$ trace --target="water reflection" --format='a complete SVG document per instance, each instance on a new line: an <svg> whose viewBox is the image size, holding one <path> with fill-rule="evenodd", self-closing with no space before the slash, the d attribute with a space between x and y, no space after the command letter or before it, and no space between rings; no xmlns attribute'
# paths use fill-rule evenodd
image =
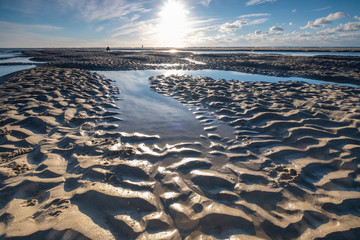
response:
<svg viewBox="0 0 360 240"><path fill-rule="evenodd" d="M23 70L28 69L35 67L37 66L35 65L12 65L8 66L0 66L0 77L1 77L14 72ZM1 83L2 83L1 79L0 82Z"/></svg>
<svg viewBox="0 0 360 240"><path fill-rule="evenodd" d="M119 126L118 131L127 132L138 132L150 135L160 135L161 139L163 143L173 143L183 141L202 141L201 135L207 135L202 126L192 112L196 110L194 106L186 106L181 104L171 97L167 97L150 90L149 77L157 75L163 75L168 76L173 74L182 75L192 75L193 77L206 76L216 79L220 78L230 80L275 82L282 81L304 81L309 83L322 84L326 82L299 78L283 78L249 74L230 71L206 70L197 71L179 70L141 70L136 71L95 71L107 78L115 81L113 85L119 87L121 92L120 95L121 99L115 103L120 109L122 121L117 123ZM233 129L229 126L215 118L212 120L223 137L234 139Z"/></svg>
<svg viewBox="0 0 360 240"><path fill-rule="evenodd" d="M13 58L4 59L0 59L0 63L39 63L41 62L32 61L31 62L30 57L11 57Z"/></svg>
<svg viewBox="0 0 360 240"><path fill-rule="evenodd" d="M21 53L20 52L0 50L0 64L5 64L0 66L0 77L1 77L14 72L32 68L37 66L34 64L38 64L42 62L31 61L29 57L21 57ZM9 65L5 65L7 63L11 64ZM20 65L15 65L17 63ZM22 64L26 64L27 65L22 65ZM2 83L1 79L0 83Z"/></svg>
<svg viewBox="0 0 360 240"><path fill-rule="evenodd" d="M8 58L20 56L21 54L20 52L4 51L0 51L0 58Z"/></svg>
<svg viewBox="0 0 360 240"><path fill-rule="evenodd" d="M130 75L133 74L137 74L140 76L148 77L158 75L163 75L168 76L173 75L190 75L193 77L210 77L214 79L236 80L249 82L255 82L259 81L264 82L269 82L276 83L280 81L299 81L306 82L312 84L334 84L338 85L354 87L359 87L356 85L335 83L316 80L309 79L298 77L279 77L245 73L233 71L213 70L206 69L204 70L169 70L171 69L162 70L148 70L126 71L118 71L118 73L126 72Z"/></svg>
<svg viewBox="0 0 360 240"><path fill-rule="evenodd" d="M115 103L119 106L123 121L119 123L119 131L132 132L139 132L151 135L160 135L163 142L169 143L173 143L181 141L193 141L200 138L200 135L206 135L202 127L193 114L189 111L187 107L179 103L174 99L170 97L166 97L150 90L148 77L159 74L163 71L98 71L96 72L110 79L115 80L113 84L121 89L120 100Z"/></svg>
<svg viewBox="0 0 360 240"><path fill-rule="evenodd" d="M183 50L179 49L181 50L177 50L177 52L182 52L196 54L235 54L239 53L239 54L243 53L250 54L276 54L294 56L316 56L320 55L335 56L360 56L360 52L318 52L286 51L244 51L238 50L230 51L232 50L227 51L217 50L214 51L208 50L201 51L197 50ZM143 49L115 49L114 52L170 52L174 50L163 50Z"/></svg>

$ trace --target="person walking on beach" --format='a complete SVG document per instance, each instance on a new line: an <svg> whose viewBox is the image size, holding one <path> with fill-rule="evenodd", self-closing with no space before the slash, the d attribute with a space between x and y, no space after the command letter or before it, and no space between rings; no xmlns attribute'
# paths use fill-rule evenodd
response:
<svg viewBox="0 0 360 240"><path fill-rule="evenodd" d="M109 52L110 52L110 48L111 47L107 46L106 51Z"/></svg>

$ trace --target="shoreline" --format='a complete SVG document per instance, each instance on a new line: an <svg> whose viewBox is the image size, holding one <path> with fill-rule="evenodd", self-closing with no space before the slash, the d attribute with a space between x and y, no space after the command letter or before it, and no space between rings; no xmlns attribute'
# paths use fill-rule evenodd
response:
<svg viewBox="0 0 360 240"><path fill-rule="evenodd" d="M360 52L360 47L185 47L181 48L177 47L114 47L111 49L118 50L145 50L143 51L150 50L168 50L189 51L270 51L300 52ZM10 50L14 49L23 50L36 50L40 49L45 50L61 49L68 50L78 50L95 49L104 50L104 47L75 47L53 48L43 48L0 48L0 50Z"/></svg>
<svg viewBox="0 0 360 240"><path fill-rule="evenodd" d="M24 51L23 53L34 60L42 62L47 62L46 65L60 67L68 67L85 69L90 70L142 70L165 69L202 70L204 69L227 70L255 74L283 77L300 77L325 81L360 85L360 57L344 56L313 56L309 57L301 56L288 56L272 54L267 54L261 55L244 53L228 54L195 54L183 52L173 53L159 52L112 52L92 51L58 50L30 51ZM176 66L161 66L161 64L180 64ZM189 62L185 59L189 59L196 62ZM195 64L200 61L204 64Z"/></svg>

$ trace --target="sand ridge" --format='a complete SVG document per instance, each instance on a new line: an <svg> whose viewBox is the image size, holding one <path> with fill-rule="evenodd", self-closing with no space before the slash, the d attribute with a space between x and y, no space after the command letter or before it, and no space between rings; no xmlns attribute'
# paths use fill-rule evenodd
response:
<svg viewBox="0 0 360 240"><path fill-rule="evenodd" d="M360 148L360 106L359 89L330 85L313 85L301 82L287 82L275 83L227 81L176 75L167 77L159 76L150 78L152 88L160 93L172 96L181 102L203 111L199 115L205 126L209 126L204 113L210 112L233 127L239 141L228 145L220 144L221 135L216 141L223 147L216 148L210 154L227 157L218 165L222 168L215 170L193 170L185 176L201 189L204 195L215 202L220 202L231 209L243 209L253 225L253 231L245 234L272 239L288 239L292 238L307 239L342 236L346 239L353 239L359 231L359 209L356 204L359 200L359 160L358 156ZM231 226L223 227L231 230Z"/></svg>
<svg viewBox="0 0 360 240"><path fill-rule="evenodd" d="M0 227L0 237L8 239L20 237L27 239L175 239L200 235L194 228L202 228L208 234L212 234L213 230L210 225L217 217L224 217L225 224L242 224L249 227L249 233L254 233L251 219L241 210L232 209L209 200L201 194L201 190L180 176L184 173L195 174L194 181L202 182L204 178L229 190L235 182L233 178L209 169L213 164L208 155L209 146L202 142L183 142L161 145L155 144L160 136L114 131L121 122L121 111L112 103L120 91L111 86L109 81L100 76L83 70L48 67L40 67L11 74L1 87L1 135L0 192L1 196ZM223 142L232 142L224 137ZM224 237L230 235L226 230ZM214 232L221 237L224 234ZM189 216L192 220L188 224ZM187 215L196 213L196 216Z"/></svg>
<svg viewBox="0 0 360 240"><path fill-rule="evenodd" d="M40 67L11 74L0 87L0 148L1 152L0 173L0 238L50 239L294 239L352 238L359 233L359 191L360 107L360 89L331 85L314 85L298 82L262 83L216 80L209 78L192 78L188 76L157 76L150 78L151 88L158 93L173 97L188 107L203 126L206 134L195 141L162 144L161 136L115 130L121 123L121 110L113 102L121 94L118 89L111 86L111 81L87 71L70 68ZM224 137L220 124L230 125L236 138Z"/></svg>
<svg viewBox="0 0 360 240"><path fill-rule="evenodd" d="M31 239L56 239L62 236L71 239L103 238L110 238L110 234L90 222L86 216L80 213L76 206L71 205L69 199L71 190L79 185L78 178L81 171L81 156L87 154L95 156L102 154L94 148L92 153L87 144L90 132L97 128L106 129L106 125L101 127L104 121L117 116L107 116L105 107L113 106L111 95L118 94L118 90L110 86L110 81L92 73L74 69L45 68L40 67L9 75L0 87L1 115L0 145L1 153L0 173L1 185L1 214L0 232L8 237L17 236L27 236ZM86 236L82 233L88 231L89 223L95 230Z"/></svg>

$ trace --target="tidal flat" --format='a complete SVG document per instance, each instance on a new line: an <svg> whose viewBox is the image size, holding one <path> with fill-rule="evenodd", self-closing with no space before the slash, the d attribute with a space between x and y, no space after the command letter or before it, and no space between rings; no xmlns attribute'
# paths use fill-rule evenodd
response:
<svg viewBox="0 0 360 240"><path fill-rule="evenodd" d="M201 54L183 51L174 52L158 51L105 51L47 49L24 51L22 56L41 62L37 67L23 70L0 77L0 239L355 239L360 233L360 174L359 170L360 158L360 56L292 56L272 54L230 53ZM242 76L227 80L206 76L207 70L222 70L256 74L262 74L264 78L279 77L279 82L244 81ZM140 71L161 69L171 70L166 74L148 74ZM120 73L137 69L136 80ZM198 76L186 75L186 70L199 70L204 72ZM291 81L291 76L321 82ZM184 70L185 74L177 74L176 70Z"/></svg>

